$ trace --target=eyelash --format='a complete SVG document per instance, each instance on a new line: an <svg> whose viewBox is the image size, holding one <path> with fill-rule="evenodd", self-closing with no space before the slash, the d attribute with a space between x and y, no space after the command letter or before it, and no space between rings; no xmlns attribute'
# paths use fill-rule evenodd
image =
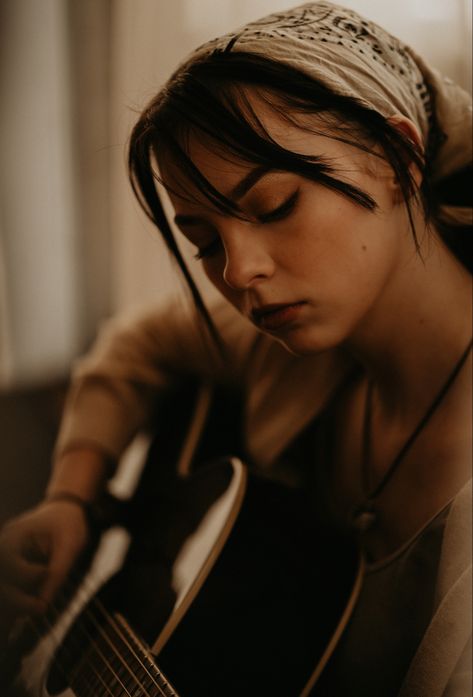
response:
<svg viewBox="0 0 473 697"><path fill-rule="evenodd" d="M299 190L296 190L290 197L274 210L264 214L260 214L257 218L260 222L264 224L278 221L283 219L290 214L295 207L299 196ZM194 254L194 259L199 260L213 256L217 252L220 245L220 239L217 238Z"/></svg>
<svg viewBox="0 0 473 697"><path fill-rule="evenodd" d="M198 250L194 257L197 260L199 260L213 256L218 250L220 243L220 238L217 238L209 244L202 248Z"/></svg>
<svg viewBox="0 0 473 697"><path fill-rule="evenodd" d="M268 223L284 219L288 215L291 213L294 208L298 198L299 194L298 188L290 197L274 210L264 214L259 214L258 219L263 223Z"/></svg>

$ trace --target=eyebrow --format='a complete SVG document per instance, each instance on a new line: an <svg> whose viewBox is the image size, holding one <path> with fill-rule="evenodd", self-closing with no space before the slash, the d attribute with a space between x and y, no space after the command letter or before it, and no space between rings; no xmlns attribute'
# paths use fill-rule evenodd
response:
<svg viewBox="0 0 473 697"><path fill-rule="evenodd" d="M237 201L250 191L251 188L264 176L273 170L270 167L261 165L261 166L256 167L243 177L241 181L232 189L229 196L233 201Z"/></svg>
<svg viewBox="0 0 473 697"><path fill-rule="evenodd" d="M229 199L236 202L248 193L257 183L262 178L267 174L274 170L270 167L261 165L256 167L246 174L232 189L229 195ZM201 221L197 216L177 214L174 219L174 222L178 225L190 226L199 224Z"/></svg>

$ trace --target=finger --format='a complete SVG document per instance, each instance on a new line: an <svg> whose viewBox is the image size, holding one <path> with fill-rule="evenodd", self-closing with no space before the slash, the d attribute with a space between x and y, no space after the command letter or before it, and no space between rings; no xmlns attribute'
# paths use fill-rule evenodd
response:
<svg viewBox="0 0 473 697"><path fill-rule="evenodd" d="M20 557L14 557L9 560L8 564L5 564L2 570L2 579L25 590L32 590L39 587L44 581L47 571L47 565L32 563Z"/></svg>
<svg viewBox="0 0 473 697"><path fill-rule="evenodd" d="M41 597L30 594L15 586L3 583L1 589L1 602L0 606L3 612L7 616L13 616L21 614L34 615L42 615L46 611L47 607L44 601Z"/></svg>
<svg viewBox="0 0 473 697"><path fill-rule="evenodd" d="M40 595L44 602L49 605L55 599L60 588L64 586L66 580L70 574L76 563L78 558L78 551L68 546L66 546L56 551L49 566Z"/></svg>
<svg viewBox="0 0 473 697"><path fill-rule="evenodd" d="M8 568L13 558L22 558L33 564L44 564L47 562L48 554L47 546L41 536L35 531L27 531L26 533L21 529L12 525L9 529L5 529L0 539L0 569Z"/></svg>

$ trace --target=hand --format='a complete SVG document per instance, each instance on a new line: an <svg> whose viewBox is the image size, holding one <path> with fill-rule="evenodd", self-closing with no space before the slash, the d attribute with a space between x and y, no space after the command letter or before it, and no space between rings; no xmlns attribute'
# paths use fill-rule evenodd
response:
<svg viewBox="0 0 473 697"><path fill-rule="evenodd" d="M89 539L89 528L85 513L77 504L67 501L45 501L37 507L7 523L0 534L0 612L6 619L7 624L11 624L16 617L23 614L30 615L41 615L53 600L86 547Z"/></svg>

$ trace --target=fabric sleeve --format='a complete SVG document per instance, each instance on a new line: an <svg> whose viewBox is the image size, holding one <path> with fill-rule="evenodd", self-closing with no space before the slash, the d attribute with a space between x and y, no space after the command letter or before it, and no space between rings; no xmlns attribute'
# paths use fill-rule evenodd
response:
<svg viewBox="0 0 473 697"><path fill-rule="evenodd" d="M159 308L154 308L131 318L110 320L102 329L95 344L87 355L78 361L74 369L56 446L56 457L65 451L83 444L98 448L115 461L119 458L136 433L147 426L153 416L163 395L188 375L211 381L232 382L241 386L245 381L253 345L258 342L258 334L251 324L224 302L216 302L211 309L212 316L227 350L227 361L221 360L202 328L202 322L193 311L177 300Z"/></svg>
<svg viewBox="0 0 473 697"><path fill-rule="evenodd" d="M471 636L460 658L450 679L446 689L442 697L470 697L473 693L473 672L472 668L473 656L472 642Z"/></svg>

